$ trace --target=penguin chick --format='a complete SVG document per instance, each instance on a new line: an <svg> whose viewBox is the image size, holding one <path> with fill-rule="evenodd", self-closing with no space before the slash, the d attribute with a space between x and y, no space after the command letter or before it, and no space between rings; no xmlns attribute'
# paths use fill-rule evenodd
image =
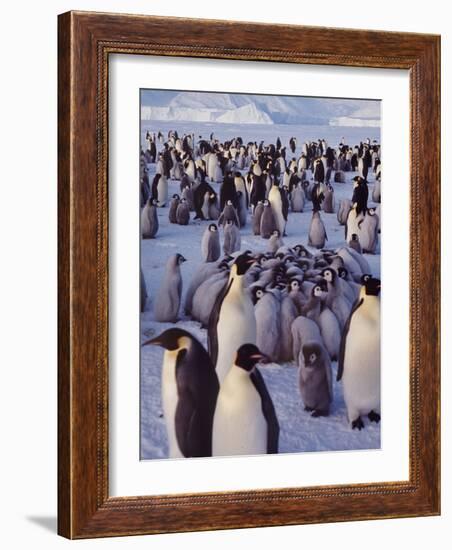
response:
<svg viewBox="0 0 452 550"><path fill-rule="evenodd" d="M176 219L178 224L181 225L188 225L190 218L190 211L188 203L186 199L182 198L180 203L177 208L176 213Z"/></svg>
<svg viewBox="0 0 452 550"><path fill-rule="evenodd" d="M279 425L273 403L262 376L255 365L260 362L268 362L268 358L253 344L246 343L237 350L233 364L222 384L218 396L214 417L212 439L212 456L269 454L278 452L279 436Z"/></svg>
<svg viewBox="0 0 452 550"><path fill-rule="evenodd" d="M219 388L218 380L211 360L205 349L195 337L186 331L178 328L171 328L143 344L161 346L164 350L162 369L162 390L161 394L164 418L167 432L170 458L183 457L207 457L212 455L212 434L213 420Z"/></svg>
<svg viewBox="0 0 452 550"><path fill-rule="evenodd" d="M169 258L167 262L165 275L156 297L154 308L154 312L155 320L159 322L176 322L178 319L182 289L182 278L180 269L180 265L187 260L180 254L175 254Z"/></svg>
<svg viewBox="0 0 452 550"><path fill-rule="evenodd" d="M180 202L180 198L178 194L174 194L172 197L170 204L168 216L170 223L172 223L176 224L177 222L176 213L178 205L179 207Z"/></svg>
<svg viewBox="0 0 452 550"><path fill-rule="evenodd" d="M232 253L240 250L241 246L241 239L240 232L237 226L233 222L232 220L227 220L224 229L224 233L223 250L225 254L232 254Z"/></svg>
<svg viewBox="0 0 452 550"><path fill-rule="evenodd" d="M252 217L252 227L253 235L260 235L260 229L261 219L264 208L263 202L262 201L258 201L258 202L254 209Z"/></svg>
<svg viewBox="0 0 452 550"><path fill-rule="evenodd" d="M349 247L356 251L356 252L360 254L362 253L362 251L358 235L355 233L354 232L351 236L351 239L348 244L349 244Z"/></svg>
<svg viewBox="0 0 452 550"><path fill-rule="evenodd" d="M278 249L284 245L281 235L278 229L277 229L273 231L268 243L267 250L273 254L275 254L278 250Z"/></svg>
<svg viewBox="0 0 452 550"><path fill-rule="evenodd" d="M261 217L260 230L260 234L262 238L269 239L272 234L277 228L273 210L269 201L267 199L263 204L263 211Z"/></svg>
<svg viewBox="0 0 452 550"><path fill-rule="evenodd" d="M309 230L308 239L308 245L315 248L320 249L325 246L325 241L328 239L323 221L321 219L319 211L313 211Z"/></svg>
<svg viewBox="0 0 452 550"><path fill-rule="evenodd" d="M141 216L141 223L142 237L146 239L151 238L155 238L159 228L159 223L158 219L157 210L158 201L154 200L153 198L149 198L145 206L142 211Z"/></svg>
<svg viewBox="0 0 452 550"><path fill-rule="evenodd" d="M299 385L301 395L306 411L310 411L312 417L328 416L333 397L331 363L327 351L319 342L305 343L299 355Z"/></svg>
<svg viewBox="0 0 452 550"><path fill-rule="evenodd" d="M218 260L220 256L221 252L220 241L218 229L215 224L210 224L204 232L201 243L201 247L202 257L204 262L214 262Z"/></svg>
<svg viewBox="0 0 452 550"><path fill-rule="evenodd" d="M254 309L255 313L257 334L256 339L256 344L262 352L269 357L271 361L275 362L279 359L281 328L281 305L279 300L273 291L267 291L258 285L252 289L252 298L255 305Z"/></svg>

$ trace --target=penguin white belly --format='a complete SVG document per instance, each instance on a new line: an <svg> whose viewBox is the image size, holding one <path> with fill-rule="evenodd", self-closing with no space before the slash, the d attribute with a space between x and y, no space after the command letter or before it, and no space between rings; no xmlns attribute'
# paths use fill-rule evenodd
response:
<svg viewBox="0 0 452 550"><path fill-rule="evenodd" d="M168 201L168 184L167 180L163 175L158 182L157 191L159 206L165 206L167 201Z"/></svg>
<svg viewBox="0 0 452 550"><path fill-rule="evenodd" d="M183 457L177 441L175 427L175 416L178 400L178 394L177 390L175 368L176 364L176 360L179 350L171 351L166 350L164 354L162 373L162 401L163 413L166 425L169 451L169 458L179 458Z"/></svg>
<svg viewBox="0 0 452 550"><path fill-rule="evenodd" d="M256 322L252 303L244 304L234 300L233 303L226 301L222 305L220 317L217 325L218 343L218 354L216 370L220 385L232 366L237 351L242 344L249 343L256 344Z"/></svg>
<svg viewBox="0 0 452 550"><path fill-rule="evenodd" d="M150 235L151 231L150 223L149 218L148 211L149 213L149 209L147 206L142 210L141 217L141 222L142 236L146 236Z"/></svg>
<svg viewBox="0 0 452 550"><path fill-rule="evenodd" d="M213 456L267 454L267 424L262 411L262 405L260 396L245 371L239 373L239 367L233 367L226 378L218 397L213 423L212 452Z"/></svg>
<svg viewBox="0 0 452 550"><path fill-rule="evenodd" d="M281 236L284 235L285 229L285 223L284 217L282 211L282 203L281 196L280 192L278 188L272 185L269 195L269 199L276 223Z"/></svg>
<svg viewBox="0 0 452 550"><path fill-rule="evenodd" d="M358 416L368 414L371 410L380 413L380 330L378 324L361 315L355 314L352 319L347 338L344 360L344 370L343 377L344 397L350 422L354 421Z"/></svg>
<svg viewBox="0 0 452 550"><path fill-rule="evenodd" d="M351 239L352 234L360 235L360 229L358 225L363 219L364 217L362 213L356 215L356 210L352 209L349 213L347 220L347 241L348 243Z"/></svg>

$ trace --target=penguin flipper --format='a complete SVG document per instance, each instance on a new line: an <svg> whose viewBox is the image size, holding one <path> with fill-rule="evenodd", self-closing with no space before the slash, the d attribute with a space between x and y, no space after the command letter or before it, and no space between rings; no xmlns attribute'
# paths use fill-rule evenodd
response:
<svg viewBox="0 0 452 550"><path fill-rule="evenodd" d="M361 306L363 302L363 298L358 301L352 309L343 330L339 354L337 376L337 381L340 381L343 375L346 340L349 330L352 317L356 310Z"/></svg>
<svg viewBox="0 0 452 550"><path fill-rule="evenodd" d="M256 367L250 376L250 377L254 385L260 396L262 405L262 410L267 423L267 454L278 454L279 433L280 431L279 424L273 402L261 374Z"/></svg>

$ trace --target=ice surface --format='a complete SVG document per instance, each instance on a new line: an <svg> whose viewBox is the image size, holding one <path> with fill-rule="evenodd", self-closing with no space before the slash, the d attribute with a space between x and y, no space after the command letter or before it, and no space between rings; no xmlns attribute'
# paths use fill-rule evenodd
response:
<svg viewBox="0 0 452 550"><path fill-rule="evenodd" d="M260 367L275 406L280 425L280 452L296 452L359 449L376 449L380 447L380 425L371 424L365 419L365 429L361 431L351 430L347 421L341 383L334 382L334 400L329 418L314 418L304 411L298 387L298 373L294 364L272 365ZM192 219L189 226L169 224L167 207L159 209L159 231L156 239L141 241L141 261L149 297L146 310L141 316L141 341L161 333L172 324L154 322L152 310L153 302L164 275L165 264L169 256L178 252L182 253L188 261L181 265L183 280L183 295L187 289L192 275L201 261L201 236L209 222ZM192 132L207 138L212 131L221 141L239 135L246 141L255 141L275 142L278 135L286 146L291 135L298 137L298 147L294 156L299 157L301 144L307 139L325 138L332 147L344 139L346 143L353 145L367 138L379 140L379 128L349 128L325 126L253 125L225 125L193 123L154 123L142 121L142 141L145 146L144 134L147 130L166 133L169 129L177 130L180 134ZM141 351L141 459L157 459L167 457L168 450L160 397L161 369L163 349L153 346L145 346ZM307 245L307 233L311 217L311 207L307 207L303 213L289 213L287 232L284 242L289 245L300 243ZM326 227L328 238L327 247L338 247L344 244L344 227L339 225L335 214L325 214L322 210L321 215ZM248 225L241 230L242 240L242 250L265 251L268 241L252 235L249 216ZM196 322L183 317L176 325L191 332L206 346L206 331ZM351 198L352 192L351 178L357 173L348 172L346 184L334 184L336 209L341 198ZM366 256L374 275L380 277L380 254ZM169 196L179 191L179 181L169 181ZM372 195L374 176L369 172L369 195ZM150 179L152 183L155 165L151 165ZM334 381L337 366L333 363ZM215 188L219 188L219 184L213 184Z"/></svg>

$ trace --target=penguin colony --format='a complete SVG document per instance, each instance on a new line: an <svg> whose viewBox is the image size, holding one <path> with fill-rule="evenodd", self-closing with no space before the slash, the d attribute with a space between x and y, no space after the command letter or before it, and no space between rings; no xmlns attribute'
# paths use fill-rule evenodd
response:
<svg viewBox="0 0 452 550"><path fill-rule="evenodd" d="M165 328L144 344L163 347L161 398L170 457L190 457L277 453L280 428L273 401L259 370L274 362L285 368L298 367L300 413L316 418L328 416L334 408L333 376L342 384L350 429L362 430L370 422L380 422L380 282L373 274L365 255L378 253L380 224L381 178L380 145L369 140L354 147L341 143L333 149L323 140L304 143L296 157L297 139L292 137L286 149L279 139L274 143L243 142L240 137L222 142L212 134L208 139L170 131L165 142L163 135L147 134L148 149L140 151L141 226L143 239L159 239L159 217L164 215L171 224L183 225L196 224L205 228L199 244L201 263L195 267L191 280L184 281L182 249L170 255L157 295L149 297L142 271L140 276L141 310L152 309L155 321L174 324L181 320L196 321L207 333L207 350L193 333L179 327ZM309 231L296 233L296 245L286 245L288 214L310 216ZM325 215L332 215L345 240L340 247L329 247L324 220ZM355 172L350 199L335 201L335 188L344 184L346 172ZM266 245L258 251L250 249L240 234L247 225ZM370 199L367 177L372 170L375 180ZM156 172L151 184L149 172Z"/></svg>

